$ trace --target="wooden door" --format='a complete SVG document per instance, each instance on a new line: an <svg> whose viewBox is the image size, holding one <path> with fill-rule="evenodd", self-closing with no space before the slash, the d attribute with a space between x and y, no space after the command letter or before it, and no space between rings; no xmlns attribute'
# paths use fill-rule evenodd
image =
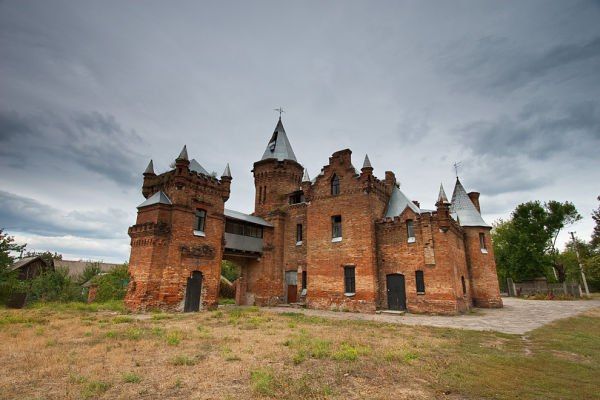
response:
<svg viewBox="0 0 600 400"><path fill-rule="evenodd" d="M184 312L192 312L199 311L202 283L202 273L199 271L193 271L192 276L187 278L186 295L185 297Z"/></svg>
<svg viewBox="0 0 600 400"><path fill-rule="evenodd" d="M405 280L404 275L400 274L390 274L386 276L387 286L388 309L393 310L406 310Z"/></svg>
<svg viewBox="0 0 600 400"><path fill-rule="evenodd" d="M297 285L287 285L287 295L288 303L293 303L297 302Z"/></svg>
<svg viewBox="0 0 600 400"><path fill-rule="evenodd" d="M287 303L293 303L297 302L297 275L298 275L297 271L286 271L285 274L286 289L286 293Z"/></svg>

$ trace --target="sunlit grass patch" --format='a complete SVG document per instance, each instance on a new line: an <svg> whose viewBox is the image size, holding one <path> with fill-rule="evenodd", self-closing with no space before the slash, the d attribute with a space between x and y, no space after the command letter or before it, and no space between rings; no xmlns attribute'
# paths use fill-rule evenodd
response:
<svg viewBox="0 0 600 400"><path fill-rule="evenodd" d="M267 396L272 396L274 393L274 378L273 373L271 369L262 368L251 371L250 376L252 387L255 392L262 395Z"/></svg>
<svg viewBox="0 0 600 400"><path fill-rule="evenodd" d="M86 399L99 397L107 391L108 391L111 385L104 381L91 381L85 386L81 393L81 396Z"/></svg>
<svg viewBox="0 0 600 400"><path fill-rule="evenodd" d="M141 377L134 373L130 372L123 374L122 379L124 383L138 383L141 381Z"/></svg>
<svg viewBox="0 0 600 400"><path fill-rule="evenodd" d="M196 360L195 358L184 355L179 355L175 357L171 360L171 364L177 366L192 366L196 364Z"/></svg>

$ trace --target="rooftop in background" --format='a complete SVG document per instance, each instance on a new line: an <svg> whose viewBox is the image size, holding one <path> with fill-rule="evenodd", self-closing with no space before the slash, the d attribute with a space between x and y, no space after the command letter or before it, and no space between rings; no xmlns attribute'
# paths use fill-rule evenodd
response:
<svg viewBox="0 0 600 400"><path fill-rule="evenodd" d="M55 269L62 268L66 268L70 277L75 277L83 273L87 265L94 263L98 263L99 267L102 272L107 272L114 267L118 266L123 264L106 263L89 260L90 261L76 260L54 260L54 265Z"/></svg>

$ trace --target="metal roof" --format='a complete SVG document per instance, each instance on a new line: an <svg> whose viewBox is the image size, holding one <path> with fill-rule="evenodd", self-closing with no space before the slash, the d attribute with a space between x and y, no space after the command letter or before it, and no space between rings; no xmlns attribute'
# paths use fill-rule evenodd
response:
<svg viewBox="0 0 600 400"><path fill-rule="evenodd" d="M204 175L209 176L209 173L203 168L201 164L200 164L194 159L193 158L190 162L189 167L190 171L196 172Z"/></svg>
<svg viewBox="0 0 600 400"><path fill-rule="evenodd" d="M442 184L440 184L440 188L437 202L449 203L447 196L445 192Z"/></svg>
<svg viewBox="0 0 600 400"><path fill-rule="evenodd" d="M147 199L137 207L138 209L144 207L156 204L164 204L171 205L172 203L168 197L164 192L160 191L156 192L152 196Z"/></svg>
<svg viewBox="0 0 600 400"><path fill-rule="evenodd" d="M152 159L151 159L145 171L144 170L144 174L154 174L153 161Z"/></svg>
<svg viewBox="0 0 600 400"><path fill-rule="evenodd" d="M261 160L272 159L276 159L280 161L289 160L297 161L287 136L280 118L273 134L261 159Z"/></svg>
<svg viewBox="0 0 600 400"><path fill-rule="evenodd" d="M305 167L302 179L302 182L311 182L308 172L308 171Z"/></svg>
<svg viewBox="0 0 600 400"><path fill-rule="evenodd" d="M222 175L222 177L227 177L231 178L231 173L229 163L227 163L227 164L224 171Z"/></svg>
<svg viewBox="0 0 600 400"><path fill-rule="evenodd" d="M256 224L269 227L273 227L273 225L263 219L259 217L228 209L224 209L224 215L228 218L239 220Z"/></svg>
<svg viewBox="0 0 600 400"><path fill-rule="evenodd" d="M366 153L362 168L373 168L367 154Z"/></svg>
<svg viewBox="0 0 600 400"><path fill-rule="evenodd" d="M472 202L458 178L457 178L450 207L451 216L462 226L491 227L483 219L480 213Z"/></svg>
<svg viewBox="0 0 600 400"><path fill-rule="evenodd" d="M177 159L188 160L188 157L187 148L185 144L182 150L177 158Z"/></svg>
<svg viewBox="0 0 600 400"><path fill-rule="evenodd" d="M413 211L418 214L422 213L421 212L420 208L416 206L413 202L408 199L405 194L401 191L399 187L395 185L387 207L385 217L393 217L398 216L408 207Z"/></svg>

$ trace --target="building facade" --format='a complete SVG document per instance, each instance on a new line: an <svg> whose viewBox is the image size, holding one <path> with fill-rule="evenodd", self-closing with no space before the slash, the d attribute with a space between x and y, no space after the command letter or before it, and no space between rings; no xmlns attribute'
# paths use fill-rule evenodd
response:
<svg viewBox="0 0 600 400"><path fill-rule="evenodd" d="M191 311L217 306L221 261L226 258L240 266L241 276L236 282L236 303L242 305L272 305L284 303L300 303L310 308L371 312L382 309L449 314L464 312L471 307L502 307L490 234L491 227L481 217L478 192L467 193L458 178L450 202L441 186L434 211L421 209L419 203L411 200L402 192L393 172L386 171L384 179L377 179L367 155L359 171L352 165L352 152L346 149L334 153L318 175L311 180L306 169L297 161L280 118L261 159L254 163L253 170L256 191L254 213L246 214L226 209L232 178L228 165L220 178L210 176L195 159L190 161L185 146L175 163L175 169L156 176L151 161L144 174L142 192L146 200L139 206L136 224L128 229L131 238L130 281L125 303L132 310L155 308Z"/></svg>

